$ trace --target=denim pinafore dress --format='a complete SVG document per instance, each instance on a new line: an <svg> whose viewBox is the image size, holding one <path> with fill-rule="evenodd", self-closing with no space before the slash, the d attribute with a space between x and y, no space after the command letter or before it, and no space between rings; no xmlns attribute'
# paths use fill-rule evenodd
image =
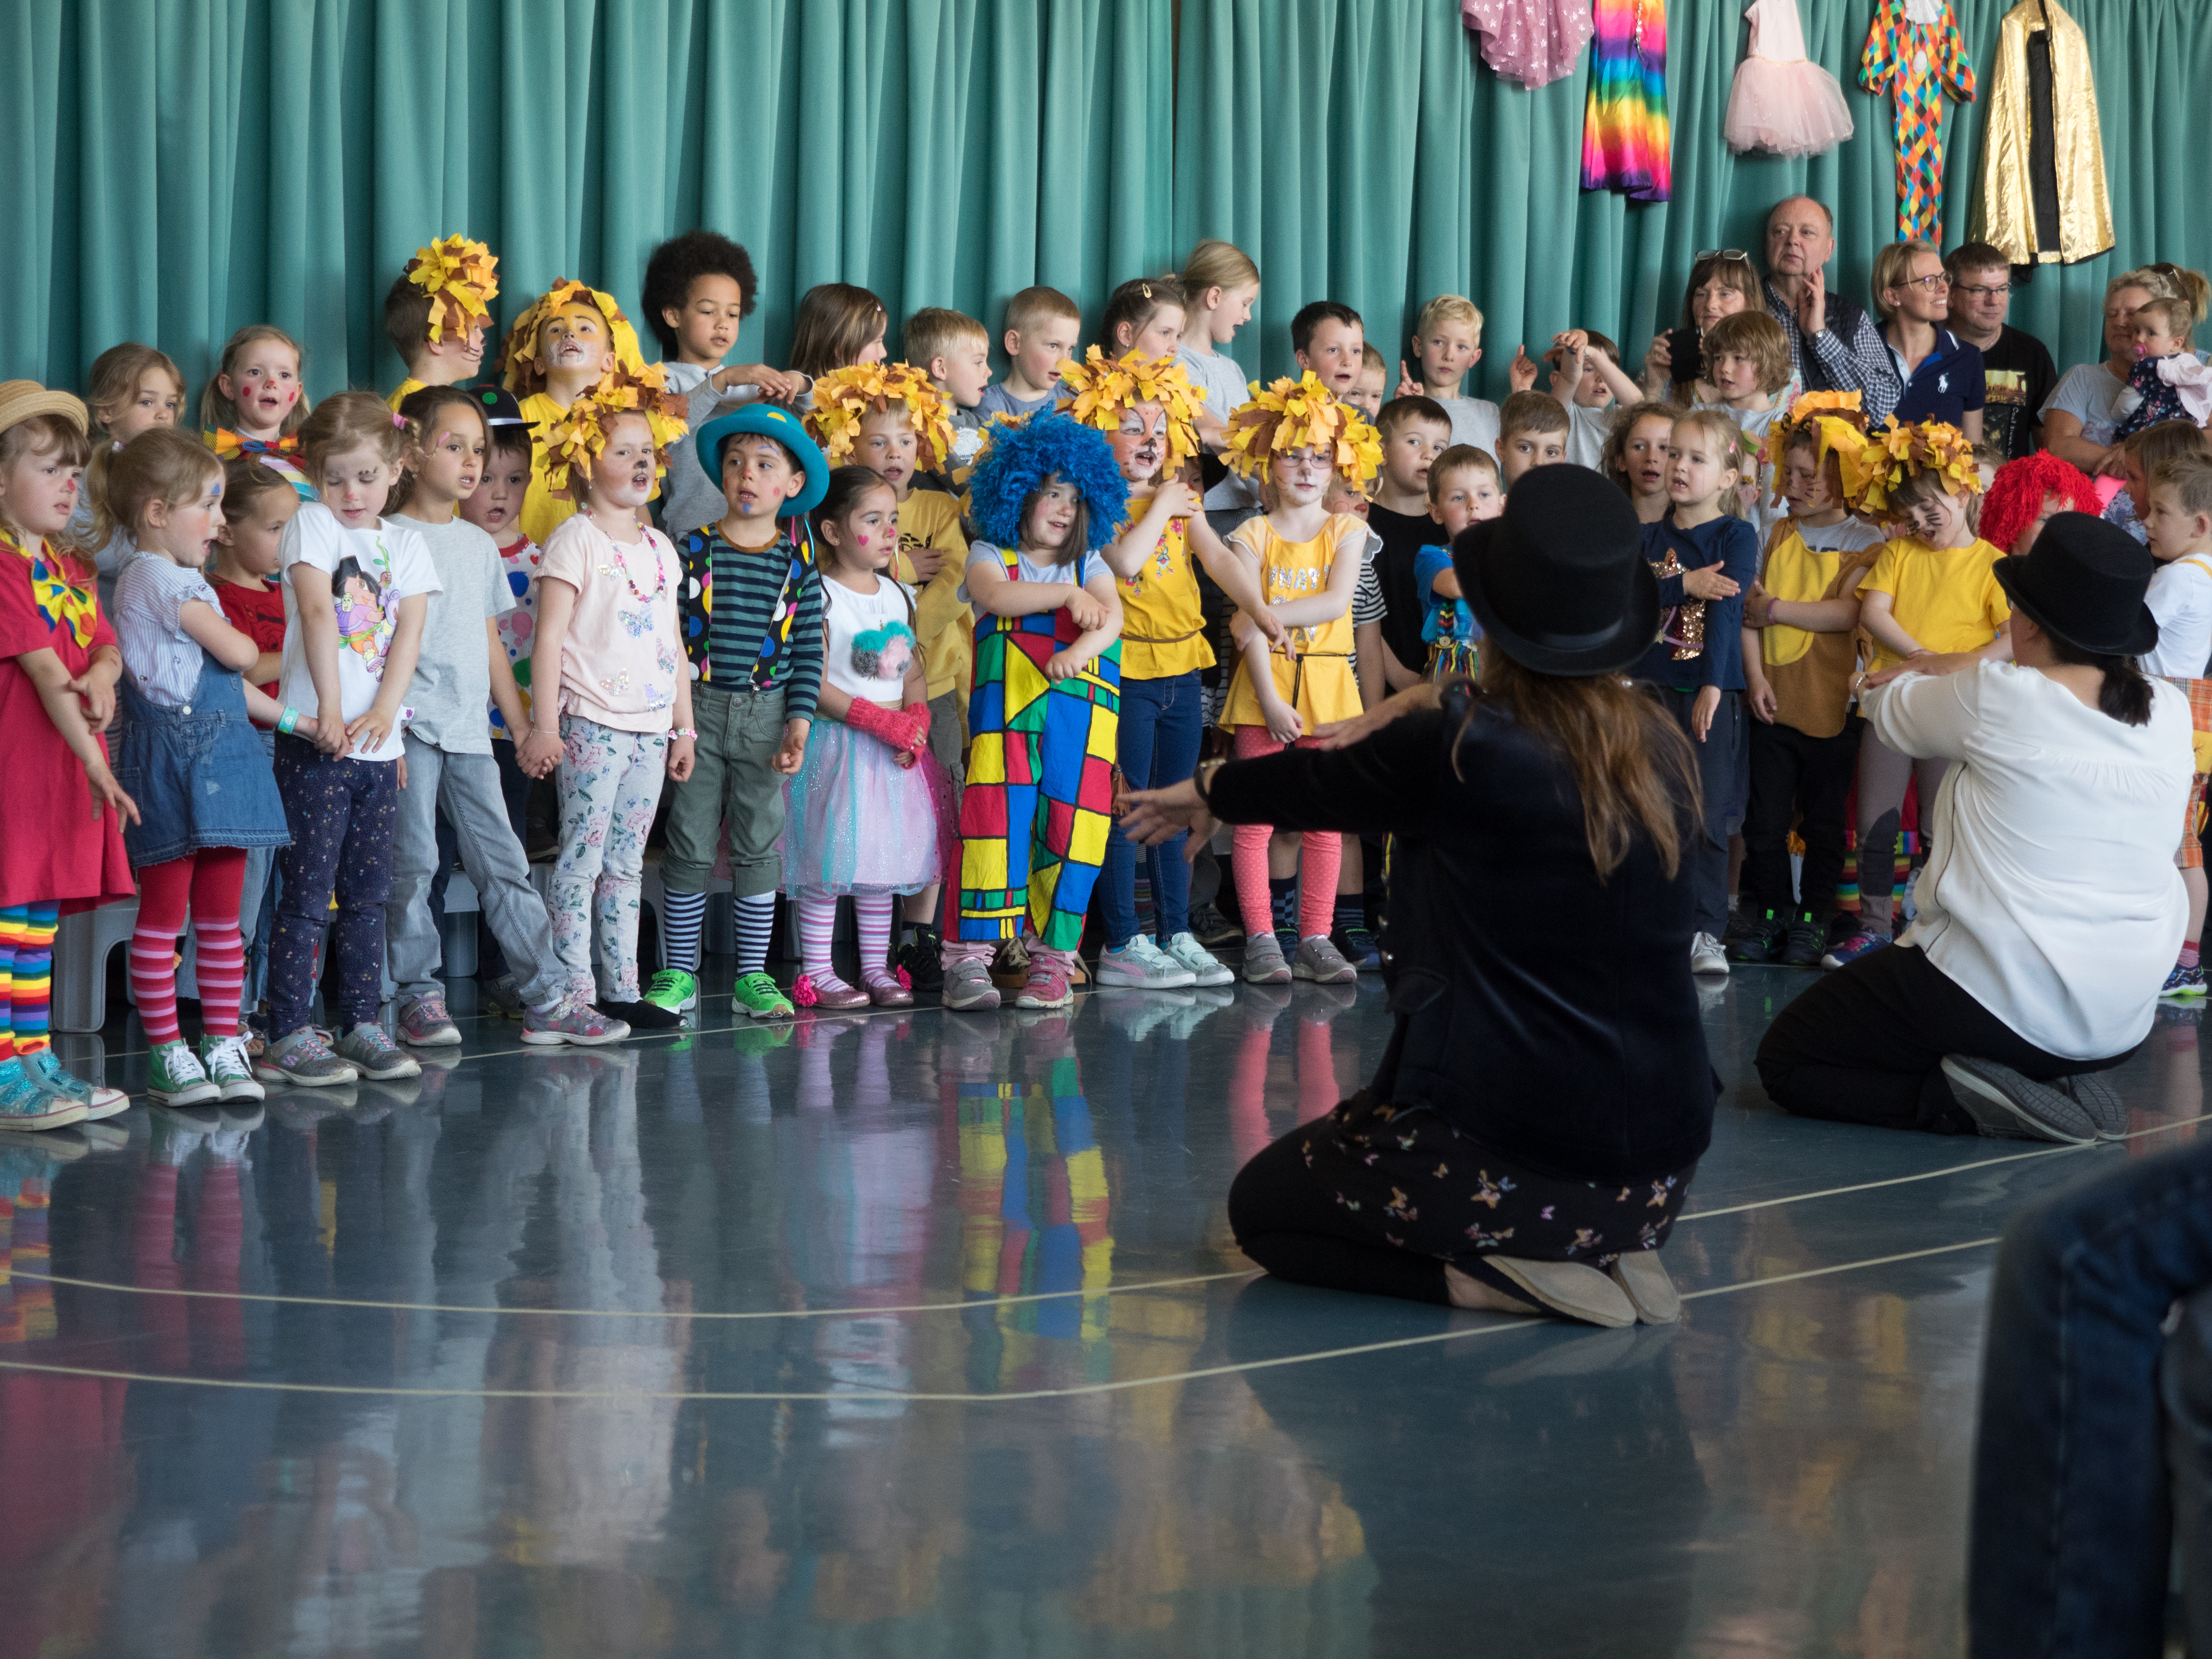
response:
<svg viewBox="0 0 2212 1659"><path fill-rule="evenodd" d="M173 708L157 705L139 691L127 672L117 684L121 701L113 770L118 782L138 806L142 823L124 825L125 848L134 869L165 863L205 848L246 848L289 846L291 838L269 759L246 713L240 674L223 668L204 652L200 678L189 702Z"/></svg>

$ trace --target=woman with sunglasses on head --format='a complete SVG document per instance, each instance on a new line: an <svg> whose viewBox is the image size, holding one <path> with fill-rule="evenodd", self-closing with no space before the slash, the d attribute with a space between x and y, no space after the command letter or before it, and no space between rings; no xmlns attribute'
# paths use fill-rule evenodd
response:
<svg viewBox="0 0 2212 1659"><path fill-rule="evenodd" d="M1927 242L1915 240L1883 246L1875 257L1871 285L1877 311L1884 319L1882 336L1904 389L1892 416L1900 426L1933 420L1960 428L1971 443L1983 438L1985 387L1983 359L1978 348L1958 338L1944 325L1949 316L1951 280L1940 250Z"/></svg>
<svg viewBox="0 0 2212 1659"><path fill-rule="evenodd" d="M1759 307L1762 303L1758 275L1747 252L1737 248L1700 251L1695 258L1686 288L1680 328L1654 337L1644 360L1644 388L1649 398L1687 407L1721 400L1705 378L1701 341L1707 330L1724 317ZM1795 380L1781 402L1784 408L1795 398Z"/></svg>

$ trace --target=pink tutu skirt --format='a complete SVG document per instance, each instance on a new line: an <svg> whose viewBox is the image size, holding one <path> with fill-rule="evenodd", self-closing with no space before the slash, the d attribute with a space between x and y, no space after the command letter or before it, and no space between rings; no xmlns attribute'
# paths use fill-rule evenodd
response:
<svg viewBox="0 0 2212 1659"><path fill-rule="evenodd" d="M1724 124L1724 138L1732 150L1741 153L1759 149L1791 157L1809 156L1831 149L1852 136L1855 125L1834 75L1808 59L1786 64L1750 55L1737 68Z"/></svg>
<svg viewBox="0 0 2212 1659"><path fill-rule="evenodd" d="M782 860L782 887L787 893L876 895L916 892L941 878L944 811L950 799L950 785L939 762L925 749L916 767L901 769L890 746L839 721L818 718L810 730L802 769L786 784L786 824L778 848Z"/></svg>

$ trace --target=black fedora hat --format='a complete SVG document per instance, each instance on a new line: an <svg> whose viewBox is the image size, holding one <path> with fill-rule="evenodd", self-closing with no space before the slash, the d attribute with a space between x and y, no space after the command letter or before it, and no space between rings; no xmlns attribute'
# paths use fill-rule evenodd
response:
<svg viewBox="0 0 2212 1659"><path fill-rule="evenodd" d="M1643 550L1642 528L1624 493L1596 471L1568 464L1534 468L1511 487L1502 517L1468 526L1454 543L1453 562L1466 601L1489 640L1522 666L1559 677L1583 677L1618 671L1635 662L1657 637L1661 609L1656 580Z"/></svg>
<svg viewBox="0 0 2212 1659"><path fill-rule="evenodd" d="M2156 565L2149 553L2117 526L2083 513L2057 514L2046 522L2028 553L1996 560L1993 572L2011 604L2048 633L2078 649L2096 655L2140 655L2157 647L2159 625L2143 599Z"/></svg>

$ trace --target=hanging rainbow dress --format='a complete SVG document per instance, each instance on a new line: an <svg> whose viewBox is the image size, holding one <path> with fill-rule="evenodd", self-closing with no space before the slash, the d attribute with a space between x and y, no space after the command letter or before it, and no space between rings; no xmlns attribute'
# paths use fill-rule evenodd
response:
<svg viewBox="0 0 2212 1659"><path fill-rule="evenodd" d="M1620 190L1634 199L1664 203L1671 193L1670 131L1666 91L1666 0L1595 0L1593 60L1587 101L1582 185L1587 190Z"/></svg>

